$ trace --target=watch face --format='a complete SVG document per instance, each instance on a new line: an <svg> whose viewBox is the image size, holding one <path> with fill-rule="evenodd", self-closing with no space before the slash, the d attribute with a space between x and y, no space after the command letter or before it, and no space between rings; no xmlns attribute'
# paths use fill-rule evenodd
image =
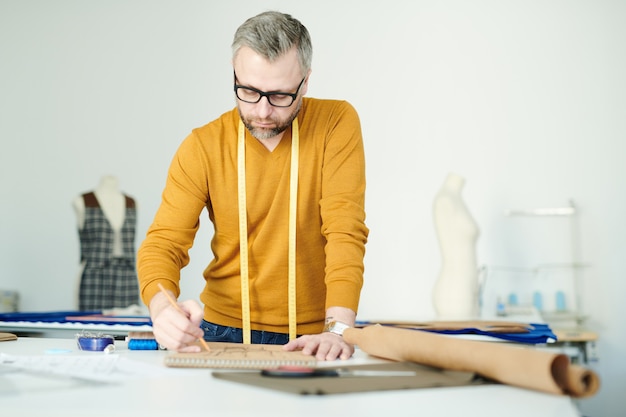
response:
<svg viewBox="0 0 626 417"><path fill-rule="evenodd" d="M335 321L331 322L326 325L324 330L328 332L334 333L339 335L343 335L344 330L350 327L347 324L339 322Z"/></svg>

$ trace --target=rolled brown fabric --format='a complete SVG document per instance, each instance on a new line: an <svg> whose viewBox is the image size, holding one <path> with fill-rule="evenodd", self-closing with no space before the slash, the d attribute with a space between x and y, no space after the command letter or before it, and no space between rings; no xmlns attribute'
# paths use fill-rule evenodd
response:
<svg viewBox="0 0 626 417"><path fill-rule="evenodd" d="M593 396L600 387L599 377L592 371L577 365L572 365L566 355L552 353L529 347L502 342L487 342L463 339L423 331L402 329L376 325L360 329L356 328L346 329L343 335L346 342L357 345L363 351L373 356L396 361L409 361L448 370L471 372L502 383L557 394L563 394L579 398Z"/></svg>

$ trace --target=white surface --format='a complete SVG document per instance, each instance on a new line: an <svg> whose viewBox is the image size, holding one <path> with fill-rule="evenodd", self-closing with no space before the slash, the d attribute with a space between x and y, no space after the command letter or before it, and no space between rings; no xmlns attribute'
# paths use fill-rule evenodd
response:
<svg viewBox="0 0 626 417"><path fill-rule="evenodd" d="M222 416L275 416L279 415L304 416L379 416L383 415L466 416L526 417L530 415L563 417L580 416L569 398L501 385L449 388L422 389L323 396L301 396L215 379L207 369L172 369L161 364L167 351L128 351L125 342L116 342L116 351L112 354L79 351L71 339L20 338L16 341L0 342L0 354L27 360L48 358L52 361L58 358L84 360L115 355L128 372L106 384L82 381L60 376L45 377L39 372L9 372L0 370L0 402L3 415L113 416L173 416L191 412ZM372 360L361 352L348 363L363 363Z"/></svg>

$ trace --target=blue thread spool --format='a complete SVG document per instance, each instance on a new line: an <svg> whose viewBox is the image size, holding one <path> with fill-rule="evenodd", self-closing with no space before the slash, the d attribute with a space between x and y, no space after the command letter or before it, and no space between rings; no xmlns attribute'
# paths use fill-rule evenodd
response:
<svg viewBox="0 0 626 417"><path fill-rule="evenodd" d="M158 350L158 343L153 339L130 339L128 342L128 350Z"/></svg>
<svg viewBox="0 0 626 417"><path fill-rule="evenodd" d="M566 311L566 302L565 293L562 291L557 291L556 296L556 310L559 311Z"/></svg>
<svg viewBox="0 0 626 417"><path fill-rule="evenodd" d="M543 303L542 296L537 290L533 295L533 304L535 308L539 311L542 311L543 309Z"/></svg>
<svg viewBox="0 0 626 417"><path fill-rule="evenodd" d="M506 311L506 307L504 303L500 297L498 297L497 302L496 308L496 312L497 316L506 316L507 312Z"/></svg>
<svg viewBox="0 0 626 417"><path fill-rule="evenodd" d="M108 348L109 351L114 349L114 340L113 336L106 336L92 335L86 334L77 337L77 343L80 350L87 351L103 351ZM113 348L109 348L107 347L112 346Z"/></svg>

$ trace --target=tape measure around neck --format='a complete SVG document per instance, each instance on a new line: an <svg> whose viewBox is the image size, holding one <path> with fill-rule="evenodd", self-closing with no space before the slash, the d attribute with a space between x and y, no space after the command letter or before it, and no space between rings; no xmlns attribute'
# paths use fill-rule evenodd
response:
<svg viewBox="0 0 626 417"><path fill-rule="evenodd" d="M238 196L239 218L240 254L241 294L242 312L243 344L251 344L250 311L249 283L248 244L247 212L245 164L245 128L243 123L240 119L238 133ZM288 237L289 241L288 262L288 303L289 325L289 338L293 341L297 336L296 293L296 224L299 152L299 131L297 117L292 124L292 137L290 179L289 216Z"/></svg>

